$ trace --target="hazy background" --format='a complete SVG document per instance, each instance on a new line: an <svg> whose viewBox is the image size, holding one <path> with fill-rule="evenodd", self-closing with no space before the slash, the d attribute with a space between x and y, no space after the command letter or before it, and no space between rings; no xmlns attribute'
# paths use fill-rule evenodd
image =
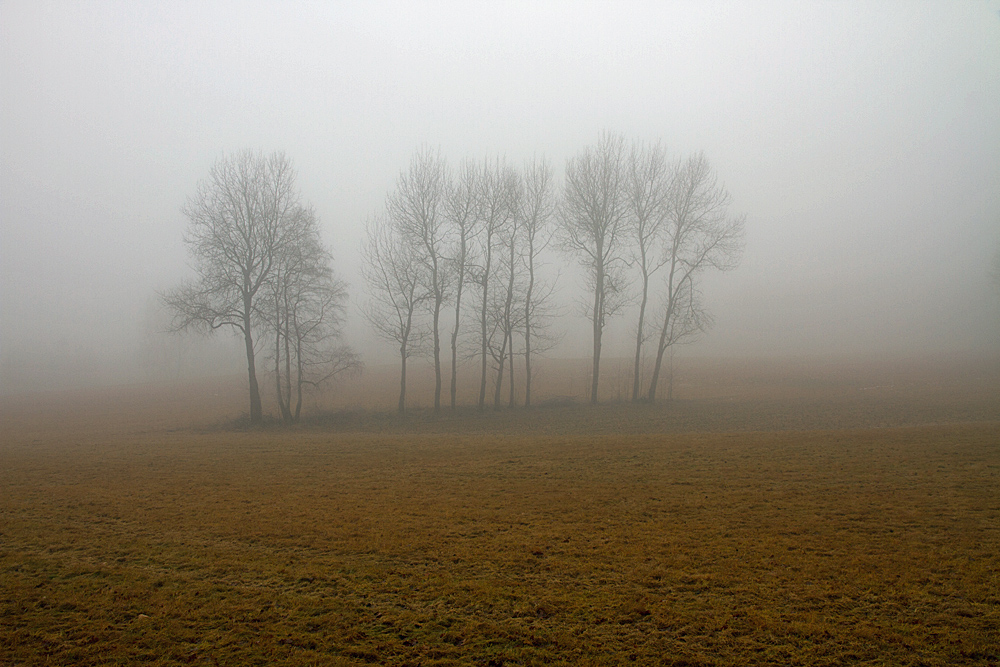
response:
<svg viewBox="0 0 1000 667"><path fill-rule="evenodd" d="M637 139L662 139L675 155L702 149L733 194L732 211L747 214L747 247L740 270L708 279L705 293L717 326L685 354L746 355L1000 353L1000 298L988 278L990 260L1000 246L1000 0L942 2L786 3L217 3L0 2L0 386L4 392L95 382L135 381L242 368L241 345L226 334L211 342L166 336L154 294L188 276L180 207L222 152L249 148L286 151L297 167L302 195L315 206L340 271L353 285L348 339L374 364L383 358L355 308L364 296L357 263L363 220L378 209L417 145L435 145L452 161L502 154L516 164L539 153L551 158L560 181L565 160L609 129ZM570 334L557 355L583 355L590 341ZM625 354L627 325L612 332L605 354ZM559 329L587 331L575 309L568 307ZM559 300L573 302L568 285Z"/></svg>

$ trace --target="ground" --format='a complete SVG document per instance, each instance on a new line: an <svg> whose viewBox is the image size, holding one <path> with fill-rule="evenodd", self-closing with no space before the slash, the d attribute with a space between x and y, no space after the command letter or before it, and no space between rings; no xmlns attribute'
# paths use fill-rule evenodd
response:
<svg viewBox="0 0 1000 667"><path fill-rule="evenodd" d="M671 404L557 404L526 411L461 409L438 417L420 408L404 418L346 403L295 428L241 428L239 382L221 381L3 397L0 455L0 664L442 664L909 665L998 664L1000 652L1000 367L995 360L839 364L815 362L688 365Z"/></svg>

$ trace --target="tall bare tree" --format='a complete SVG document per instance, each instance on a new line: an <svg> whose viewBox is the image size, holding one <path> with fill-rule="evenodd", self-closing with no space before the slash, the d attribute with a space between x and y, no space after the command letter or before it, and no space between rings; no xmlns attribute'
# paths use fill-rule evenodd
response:
<svg viewBox="0 0 1000 667"><path fill-rule="evenodd" d="M278 259L295 237L294 228L300 208L300 196L294 186L295 176L290 160L281 152L265 155L259 152L244 151L219 159L182 209L190 223L184 239L198 278L164 295L164 302L174 311L174 330L195 328L210 332L227 326L242 334L247 358L251 423L260 424L263 418L260 391L256 373L255 340L259 329L265 324L259 301Z"/></svg>
<svg viewBox="0 0 1000 667"><path fill-rule="evenodd" d="M453 182L449 185L446 206L447 220L452 229L452 240L451 269L454 288L455 321L451 336L451 369L450 404L452 409L456 408L459 335L462 315L462 299L466 280L469 274L473 240L477 232L478 172L475 163L467 160L461 164Z"/></svg>
<svg viewBox="0 0 1000 667"><path fill-rule="evenodd" d="M494 253L497 248L499 233L517 216L516 197L518 178L516 171L500 159L485 161L478 179L478 203L477 223L479 227L475 252L477 263L473 268L473 275L478 288L479 308L481 371L478 406L481 410L485 405L491 338L494 332L490 320L492 274L494 270Z"/></svg>
<svg viewBox="0 0 1000 667"><path fill-rule="evenodd" d="M440 412L442 385L440 333L440 314L448 295L449 273L447 264L449 245L449 230L443 210L447 187L447 174L446 163L440 154L424 147L415 154L408 169L399 176L396 189L387 200L387 212L404 240L413 246L415 253L414 258L421 269L420 275L425 287L432 318L431 329L435 377L434 412Z"/></svg>
<svg viewBox="0 0 1000 667"><path fill-rule="evenodd" d="M386 217L378 217L369 221L366 231L367 237L363 250L363 275L369 289L370 299L364 308L365 317L379 336L398 345L401 366L398 412L405 411L407 359L422 347L426 334L416 320L419 308L431 297L422 281L420 261L417 249L397 231Z"/></svg>
<svg viewBox="0 0 1000 667"><path fill-rule="evenodd" d="M667 217L664 252L666 273L664 277L663 312L654 366L647 398L651 402L655 400L664 352L671 346L692 339L704 330L711 321L703 308L696 282L702 272L710 268L726 271L737 267L742 254L745 216L729 216L730 195L723 185L718 184L717 177L703 154L699 153L678 164L667 201Z"/></svg>
<svg viewBox="0 0 1000 667"><path fill-rule="evenodd" d="M312 210L300 208L292 219L293 223L290 227L290 236L294 236L294 242L289 244L275 262L271 278L268 282L271 307L262 309L274 339L273 359L274 363L274 378L279 409L283 422L293 422L291 407L292 394L294 349L291 320L299 305L298 295L308 290L307 284L314 271L313 258L319 246L306 248L313 240L310 228L315 227Z"/></svg>
<svg viewBox="0 0 1000 667"><path fill-rule="evenodd" d="M593 331L593 353L591 387L591 402L597 404L603 332L608 318L621 308L625 283L622 241L626 232L625 161L625 141L620 135L604 132L598 142L567 162L564 192L559 219L559 244L563 250L576 256L586 272L593 294L593 303L588 309Z"/></svg>
<svg viewBox="0 0 1000 667"><path fill-rule="evenodd" d="M276 264L270 283L273 301L270 325L274 338L273 360L276 391L280 413L284 422L296 422L300 420L304 389L321 385L340 373L356 368L360 361L349 347L341 343L341 326L347 299L347 284L335 275L332 268L332 256L321 240L314 211L303 207L297 216L295 242L287 246Z"/></svg>
<svg viewBox="0 0 1000 667"><path fill-rule="evenodd" d="M670 185L670 170L667 163L665 151L660 143L649 145L635 144L628 160L626 183L626 194L628 210L628 230L631 243L632 261L639 266L641 289L637 324L633 371L632 401L639 401L641 388L642 347L648 335L645 319L649 297L650 279L667 261L660 251L660 242L665 223L666 203Z"/></svg>
<svg viewBox="0 0 1000 667"><path fill-rule="evenodd" d="M552 292L551 285L536 285L536 273L539 267L540 257L551 241L550 225L556 209L553 172L548 162L543 158L526 163L523 174L521 225L523 230L523 252L522 259L527 271L527 281L523 303L523 321L525 376L524 406L530 408L532 396L532 357L537 351L534 347L536 330L539 326L534 316L541 314L541 309Z"/></svg>
<svg viewBox="0 0 1000 667"><path fill-rule="evenodd" d="M492 351L496 364L496 371L494 391L494 409L500 409L505 366L509 359L510 391L509 404L512 408L514 402L513 365L514 330L520 325L519 310L516 306L520 301L518 294L520 287L518 279L522 268L519 245L522 235L520 209L520 182L514 181L509 192L511 209L514 213L498 231L499 249L501 253L501 260L498 272L500 279L496 289L495 310L493 317L500 334L499 348L494 347Z"/></svg>

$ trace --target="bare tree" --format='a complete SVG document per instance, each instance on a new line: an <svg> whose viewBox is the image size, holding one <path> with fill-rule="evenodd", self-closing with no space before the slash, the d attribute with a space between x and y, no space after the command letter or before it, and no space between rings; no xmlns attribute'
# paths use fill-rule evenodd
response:
<svg viewBox="0 0 1000 667"><path fill-rule="evenodd" d="M256 374L255 337L263 322L259 300L279 257L294 237L295 217L301 209L299 195L294 186L295 175L290 160L281 152L264 155L260 152L245 151L219 159L212 168L207 180L200 182L196 193L182 209L190 222L184 241L192 258L197 279L163 295L164 302L174 311L174 330L195 328L210 332L228 326L243 335L248 369L251 424L261 424L263 416L259 386Z"/></svg>
<svg viewBox="0 0 1000 667"><path fill-rule="evenodd" d="M665 257L657 252L665 221L666 203L670 185L670 171L667 164L665 152L660 143L650 145L634 145L628 163L626 185L630 239L632 243L632 261L639 266L641 289L637 326L633 372L632 401L639 400L641 388L642 347L648 335L645 319L649 295L650 280L654 273L664 265Z"/></svg>
<svg viewBox="0 0 1000 667"><path fill-rule="evenodd" d="M274 265L271 278L268 282L270 289L271 308L262 309L274 337L273 359L274 363L274 377L279 410L283 421L287 423L293 421L291 409L292 383L292 361L294 356L290 322L293 310L297 308L297 293L305 289L306 274L312 272L311 259L314 249L301 247L312 240L308 230L314 217L312 211L300 208L291 219L289 236L294 236L294 240L280 255ZM282 373L282 362L286 368Z"/></svg>
<svg viewBox="0 0 1000 667"><path fill-rule="evenodd" d="M408 169L399 176L396 189L387 200L388 215L405 242L412 245L415 253L413 258L421 269L420 278L424 283L432 318L432 338L435 379L434 412L440 412L442 381L440 345L440 314L447 297L449 279L446 254L449 248L449 229L442 211L447 185L447 173L445 161L440 155L425 147L415 154Z"/></svg>
<svg viewBox="0 0 1000 667"><path fill-rule="evenodd" d="M288 245L276 264L271 282L273 309L270 324L274 337L273 357L276 392L282 418L286 423L300 420L304 387L318 387L340 373L357 368L360 361L349 347L340 343L342 321L347 299L347 284L335 276L331 266L332 257L321 241L315 215L311 209L301 208L297 217L295 243Z"/></svg>
<svg viewBox="0 0 1000 667"><path fill-rule="evenodd" d="M591 403L598 403L598 394L603 331L608 318L621 308L625 280L622 247L627 209L624 193L625 142L621 136L605 132L596 146L589 147L567 162L564 192L559 219L559 244L563 250L577 256L587 275L593 294L593 303L588 309L593 331L593 358L591 382Z"/></svg>
<svg viewBox="0 0 1000 667"><path fill-rule="evenodd" d="M370 300L364 308L366 318L378 335L384 339L398 344L401 365L398 410L401 414L405 410L407 361L422 345L426 332L418 326L415 320L419 307L431 297L421 280L421 269L416 250L390 223L386 218L380 217L369 221L366 231L367 238L363 251L363 276L369 288Z"/></svg>
<svg viewBox="0 0 1000 667"><path fill-rule="evenodd" d="M472 161L464 161L460 167L453 183L449 185L446 206L447 219L452 229L453 248L451 260L454 289L455 323L451 336L451 369L450 404L452 409L456 408L458 351L462 308L462 300L466 278L469 273L473 240L477 230L478 174L476 166Z"/></svg>
<svg viewBox="0 0 1000 667"><path fill-rule="evenodd" d="M499 248L503 253L498 273L502 279L496 291L494 321L497 323L500 335L500 346L492 350L496 364L494 409L500 408L505 362L510 359L510 393L509 404L513 406L514 398L513 371L513 333L519 325L519 310L515 306L520 300L517 294L520 287L518 280L522 265L520 261L519 246L521 234L520 201L520 182L514 181L509 192L511 209L514 213L498 231Z"/></svg>
<svg viewBox="0 0 1000 667"><path fill-rule="evenodd" d="M710 319L702 307L696 281L701 272L710 268L726 271L737 267L742 253L745 217L728 215L730 196L724 186L718 184L717 178L704 155L700 153L677 165L667 203L667 219L664 248L666 273L664 277L663 313L654 366L647 399L654 402L664 353L670 346L693 339L709 325Z"/></svg>
<svg viewBox="0 0 1000 667"><path fill-rule="evenodd" d="M533 348L536 330L539 326L534 316L539 315L552 291L551 285L535 285L540 256L552 239L549 226L556 209L553 173L550 164L544 159L531 161L525 166L523 177L521 222L523 230L523 249L522 260L527 270L527 282L523 303L523 321L525 376L525 387L524 406L530 408L532 395L532 355L538 351Z"/></svg>
<svg viewBox="0 0 1000 667"><path fill-rule="evenodd" d="M495 269L493 261L500 231L508 225L517 214L515 195L517 187L517 173L498 158L493 161L486 160L478 180L478 231L476 249L477 264L473 268L472 275L479 289L481 374L478 406L481 410L485 405L491 338L494 332L490 325L491 285L492 273Z"/></svg>

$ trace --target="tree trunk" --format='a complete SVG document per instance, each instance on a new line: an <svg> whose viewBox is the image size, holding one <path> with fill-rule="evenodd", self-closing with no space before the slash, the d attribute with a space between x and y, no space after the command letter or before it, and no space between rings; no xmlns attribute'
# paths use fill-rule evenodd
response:
<svg viewBox="0 0 1000 667"><path fill-rule="evenodd" d="M285 423L290 423L292 420L292 415L290 410L292 394L291 366L290 326L288 320L287 309L286 307L285 330L284 338L285 344L285 400L282 405L282 418Z"/></svg>
<svg viewBox="0 0 1000 667"><path fill-rule="evenodd" d="M279 407L284 415L284 401L282 393L281 374L280 370L281 366L281 338L280 315L280 307L275 312L276 319L275 334L275 383L276 391Z"/></svg>
<svg viewBox="0 0 1000 667"><path fill-rule="evenodd" d="M508 375L509 373L508 385L509 383L509 396L508 407L511 408L515 407L515 368L514 363L515 357L513 351L513 331L512 328L508 336L508 345L510 361Z"/></svg>
<svg viewBox="0 0 1000 667"><path fill-rule="evenodd" d="M674 305L672 297L669 296L667 310L657 348L657 354L649 390L648 395L648 401L651 403L655 401L659 375L661 370L663 356L668 346L667 341L668 328L672 318Z"/></svg>
<svg viewBox="0 0 1000 667"><path fill-rule="evenodd" d="M504 308L503 331L504 338L503 349L510 359L509 368L509 384L510 392L509 403L512 408L514 399L514 384L513 323L514 316L513 303L515 280L515 263L516 257L515 252L516 226L509 239L510 251L508 266L509 277Z"/></svg>
<svg viewBox="0 0 1000 667"><path fill-rule="evenodd" d="M303 383L302 340L302 336L296 325L296 338L297 342L296 347L297 383L296 402L296 407L292 419L294 423L298 423L300 419L303 391Z"/></svg>
<svg viewBox="0 0 1000 667"><path fill-rule="evenodd" d="M500 352L494 399L494 410L499 410L500 406L501 395L506 352L506 337L504 337L504 341Z"/></svg>
<svg viewBox="0 0 1000 667"><path fill-rule="evenodd" d="M676 304L675 281L675 275L677 260L677 248L675 239L667 285L667 305L663 323L657 347L657 353L649 390L647 398L650 403L655 402L658 381L662 363L663 355L668 345L667 337Z"/></svg>
<svg viewBox="0 0 1000 667"><path fill-rule="evenodd" d="M590 401L593 405L598 403L598 395L601 349L603 326L603 272L600 272L596 282L594 307L593 316L593 352L591 396Z"/></svg>
<svg viewBox="0 0 1000 667"><path fill-rule="evenodd" d="M250 327L249 306L248 306L243 317L244 325L244 336L248 367L250 402L250 420L251 424L258 425L262 423L262 406L260 392L255 369L255 355L252 334Z"/></svg>
<svg viewBox="0 0 1000 667"><path fill-rule="evenodd" d="M638 325L634 363L633 378L632 401L635 402L639 400L640 386L641 349L643 344L644 322L644 317L648 296L648 285L649 277L643 265L643 287L638 320Z"/></svg>
<svg viewBox="0 0 1000 667"><path fill-rule="evenodd" d="M405 342L400 346L401 362L400 387L400 392L398 402L398 411L401 415L405 409L406 378L406 365L407 355L406 344Z"/></svg>
<svg viewBox="0 0 1000 667"><path fill-rule="evenodd" d="M651 403L655 402L658 380L661 368L662 360L664 348L659 346L651 379L649 390L647 396L647 400Z"/></svg>
<svg viewBox="0 0 1000 667"><path fill-rule="evenodd" d="M525 390L524 407L527 408L531 407L531 352L530 343L526 337L525 366Z"/></svg>
<svg viewBox="0 0 1000 667"><path fill-rule="evenodd" d="M451 338L451 372L450 403L452 411L456 408L457 378L457 344L459 332L461 305L461 300L464 276L460 274L458 281L456 296L455 319L455 326Z"/></svg>
<svg viewBox="0 0 1000 667"><path fill-rule="evenodd" d="M487 305L488 291L487 280L484 276L481 317L481 375L480 392L478 402L479 409L483 409L485 404L487 373L487 356L488 352L487 347Z"/></svg>
<svg viewBox="0 0 1000 667"><path fill-rule="evenodd" d="M530 407L531 403L531 320L530 320L534 279L534 272L533 245L529 245L529 282L527 288L525 306L525 324L524 328L525 350L525 393L524 404L525 408Z"/></svg>
<svg viewBox="0 0 1000 667"><path fill-rule="evenodd" d="M434 413L439 415L441 406L442 376L441 370L439 325L441 305L441 299L436 295L433 316L433 337L435 377ZM435 289L440 290L441 288L438 284Z"/></svg>

